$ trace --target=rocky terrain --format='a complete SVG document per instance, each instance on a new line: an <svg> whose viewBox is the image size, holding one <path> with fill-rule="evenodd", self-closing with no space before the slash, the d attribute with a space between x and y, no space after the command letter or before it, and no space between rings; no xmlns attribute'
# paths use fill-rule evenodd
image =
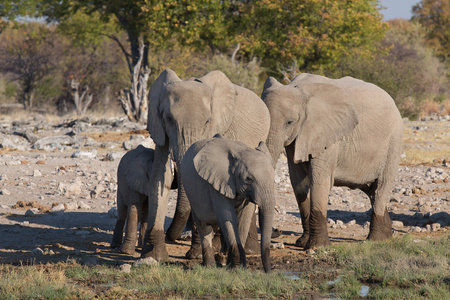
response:
<svg viewBox="0 0 450 300"><path fill-rule="evenodd" d="M108 262L119 264L135 260L135 257L125 256L109 248L116 217L116 170L121 157L124 153L140 144L151 147L152 143L144 126L129 122L124 118L112 118L98 119L87 117L78 119L50 121L41 116L19 120L2 116L0 120L0 263L14 264L64 261L74 259L85 264L96 264ZM413 122L405 121L405 150L390 200L389 209L393 224L394 234L438 235L446 232L450 225L450 117ZM360 191L337 187L330 192L328 216L329 233L332 243L362 241L368 235L370 220L370 200ZM276 185L276 206L275 227L282 231L282 236L273 239L273 253L275 268L290 269L288 260L282 258L307 254L293 245L302 231L298 209L290 184L286 160L283 156L278 161L275 179ZM181 240L168 246L170 260L191 264L183 256L188 249L189 241ZM174 212L176 195L172 190L166 222L167 227Z"/></svg>

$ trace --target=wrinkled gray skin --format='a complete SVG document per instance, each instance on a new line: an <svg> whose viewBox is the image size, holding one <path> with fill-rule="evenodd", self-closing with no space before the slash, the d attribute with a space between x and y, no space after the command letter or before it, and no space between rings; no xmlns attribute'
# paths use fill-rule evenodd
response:
<svg viewBox="0 0 450 300"><path fill-rule="evenodd" d="M165 242L164 229L164 220L167 210L168 193L172 178L170 171L170 163L169 154L172 153L178 171L180 171L180 163L187 149L194 143L203 139L212 137L218 133L227 138L244 142L250 147L256 147L260 140L266 140L270 124L270 116L267 108L259 97L249 90L235 85L220 71L213 71L200 78L192 80L181 80L171 69L165 69L151 87L149 95L149 111L147 128L156 145L154 166L149 179L149 209L148 224L142 256L146 257L150 256L159 261L168 258ZM167 233L167 238L172 241L179 237L190 214L190 206L184 191L180 178L178 184L178 195L176 212L172 223Z"/></svg>
<svg viewBox="0 0 450 300"><path fill-rule="evenodd" d="M204 265L215 266L215 261L212 240L214 236L213 226L218 224L227 244L228 254L228 264L232 267L239 265L246 267L246 260L244 247L256 203L258 205L261 234L261 256L265 272L270 272L270 242L274 212L275 199L274 192L274 169L272 165L272 158L266 146L262 141L256 149L248 147L243 143L219 137L199 141L190 147L182 161L180 175L187 195L191 205L193 217L196 223L201 239Z"/></svg>
<svg viewBox="0 0 450 300"><path fill-rule="evenodd" d="M403 123L399 112L392 98L384 91L375 85L349 77L334 79L308 74L299 74L289 85L282 85L273 78L268 78L265 84L262 97L269 109L271 117L271 129L266 143L274 158L274 164L284 148L286 150L291 181L300 211L304 234L297 240L296 245L308 248L329 244L326 220L328 197L332 185L362 189L369 197L373 208L368 240L382 240L391 236L391 222L387 210L388 198L398 165L402 148Z"/></svg>
<svg viewBox="0 0 450 300"><path fill-rule="evenodd" d="M117 208L118 214L112 241L110 245L113 249L119 247L119 251L123 253L132 255L135 251L137 236L137 229L139 221L140 225L139 247L142 247L144 243L144 234L147 228L148 210L148 182L154 159L154 150L140 145L136 149L128 151L122 158L119 164L117 174L118 189L117 192ZM123 237L123 230L126 223L125 237ZM176 186L171 187L176 189Z"/></svg>

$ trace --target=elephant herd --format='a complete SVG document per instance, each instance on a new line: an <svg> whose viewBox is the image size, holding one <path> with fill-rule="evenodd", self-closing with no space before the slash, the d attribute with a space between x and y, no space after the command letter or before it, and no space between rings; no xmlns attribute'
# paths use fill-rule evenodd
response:
<svg viewBox="0 0 450 300"><path fill-rule="evenodd" d="M152 257L159 261L169 258L164 239L173 241L179 238L190 216L194 222L193 241L187 257L202 257L204 265L215 265L213 237L215 226L219 226L223 241L222 250L228 251L228 266L246 265L245 253L257 251L256 214L257 209L261 235L261 256L265 272L270 272L270 243L275 204L274 187L274 169L281 152L286 151L290 178L302 219L303 235L295 242L298 247L310 248L329 244L326 219L328 196L332 186L344 186L361 189L371 199L372 211L368 240L382 240L391 237L391 223L387 210L388 198L402 150L403 121L393 99L378 86L350 77L332 79L317 75L302 73L285 86L272 77L266 80L261 98L251 91L233 83L221 71L213 71L200 78L182 80L171 69L165 69L150 88L147 128L155 144L155 149L147 149L141 146L128 152L122 159L118 168L118 215L111 247L119 247L122 253L134 254L137 239L137 226L140 221L139 245L142 249L142 257ZM177 188L177 205L175 215L168 231L164 232L164 222L167 211L170 188Z"/></svg>

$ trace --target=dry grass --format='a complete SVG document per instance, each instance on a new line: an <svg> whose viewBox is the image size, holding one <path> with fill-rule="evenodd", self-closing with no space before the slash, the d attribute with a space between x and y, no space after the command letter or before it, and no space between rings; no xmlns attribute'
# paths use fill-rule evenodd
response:
<svg viewBox="0 0 450 300"><path fill-rule="evenodd" d="M402 164L410 165L431 164L437 161L450 160L450 122L445 121L437 122L427 121L429 122L409 122L405 124L404 135L404 155L401 161Z"/></svg>

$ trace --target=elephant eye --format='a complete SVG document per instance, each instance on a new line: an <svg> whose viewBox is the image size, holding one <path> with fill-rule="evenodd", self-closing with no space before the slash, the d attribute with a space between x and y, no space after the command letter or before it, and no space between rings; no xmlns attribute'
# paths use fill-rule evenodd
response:
<svg viewBox="0 0 450 300"><path fill-rule="evenodd" d="M286 123L286 127L292 126L291 125L295 122L293 120L288 120Z"/></svg>
<svg viewBox="0 0 450 300"><path fill-rule="evenodd" d="M247 184L252 184L253 183L253 179L250 177L246 177L244 181L246 185Z"/></svg>

